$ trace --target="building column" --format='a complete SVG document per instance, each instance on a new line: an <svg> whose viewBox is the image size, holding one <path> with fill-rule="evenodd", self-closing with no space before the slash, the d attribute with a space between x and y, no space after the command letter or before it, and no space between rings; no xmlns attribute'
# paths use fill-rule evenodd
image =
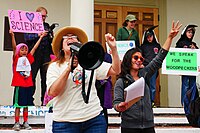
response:
<svg viewBox="0 0 200 133"><path fill-rule="evenodd" d="M70 25L73 26L83 29L86 33L88 37L88 38L90 41L94 39L93 37L94 29L94 16L93 18L94 10L94 0L71 0L71 4L70 21Z"/></svg>

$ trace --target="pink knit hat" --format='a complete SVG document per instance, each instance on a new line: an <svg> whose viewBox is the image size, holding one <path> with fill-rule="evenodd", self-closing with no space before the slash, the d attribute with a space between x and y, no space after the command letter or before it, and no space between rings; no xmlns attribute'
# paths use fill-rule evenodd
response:
<svg viewBox="0 0 200 133"><path fill-rule="evenodd" d="M28 46L24 43L19 43L16 47L16 55L19 54L20 49L23 45L24 46L28 49Z"/></svg>

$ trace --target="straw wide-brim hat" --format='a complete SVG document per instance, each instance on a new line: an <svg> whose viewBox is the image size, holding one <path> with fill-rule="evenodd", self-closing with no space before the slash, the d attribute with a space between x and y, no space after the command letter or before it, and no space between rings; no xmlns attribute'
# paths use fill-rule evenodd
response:
<svg viewBox="0 0 200 133"><path fill-rule="evenodd" d="M88 42L88 38L86 34L82 29L76 27L66 26L68 27L64 27L58 30L55 35L52 42L52 49L55 56L58 57L60 49L61 49L61 44L62 46L61 42L63 37L64 36L68 34L71 34L76 35L79 41L83 44L87 42Z"/></svg>

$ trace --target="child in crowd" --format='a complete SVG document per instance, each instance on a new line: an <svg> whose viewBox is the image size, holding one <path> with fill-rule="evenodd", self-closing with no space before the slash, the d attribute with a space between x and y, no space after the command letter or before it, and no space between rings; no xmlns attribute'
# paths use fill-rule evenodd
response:
<svg viewBox="0 0 200 133"><path fill-rule="evenodd" d="M200 127L200 118L198 109L198 100L198 96L196 82L196 76L190 75L182 75L181 78L182 83L181 88L181 104L183 105L186 117L189 123L189 125L196 127ZM198 47L196 43L192 41L195 34L196 29L195 28L199 26L192 24L190 24L186 26L185 27L182 32L180 39L178 40L176 44L176 48L198 49Z"/></svg>
<svg viewBox="0 0 200 133"><path fill-rule="evenodd" d="M161 48L160 44L159 44L156 36L154 32L154 29L159 26L153 26L151 27L145 31L143 36L141 48L142 52L142 55L145 59L143 63L144 66L147 66L159 52L159 51ZM150 78L149 82L150 96L152 104L152 107L156 107L154 101L155 101L156 89L156 80L159 72L157 71L155 71L155 72L151 78Z"/></svg>
<svg viewBox="0 0 200 133"><path fill-rule="evenodd" d="M13 103L15 108L15 124L12 128L16 131L18 131L22 128L29 130L33 129L29 126L28 121L28 106L32 106L34 105L33 102L34 98L32 96L33 90L32 86L33 86L32 76L31 69L31 65L34 61L34 59L33 55L38 46L39 46L40 42L44 36L44 33L42 33L39 39L30 52L29 54L28 52L28 48L26 44L22 43L16 45L15 37L13 31L10 30L10 34L12 39L13 57L13 76L11 85L15 87L13 99ZM19 122L20 114L20 108L23 108L23 115L24 121L22 127L21 127Z"/></svg>

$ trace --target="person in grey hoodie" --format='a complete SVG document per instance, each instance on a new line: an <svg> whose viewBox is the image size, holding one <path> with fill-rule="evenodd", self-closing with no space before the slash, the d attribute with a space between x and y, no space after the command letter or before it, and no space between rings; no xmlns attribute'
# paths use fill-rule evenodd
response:
<svg viewBox="0 0 200 133"><path fill-rule="evenodd" d="M148 65L144 67L143 63L144 59L142 56L142 53L140 49L136 48L129 49L125 54L121 65L121 72L118 79L117 80L114 87L114 96L113 105L115 110L119 112L121 112L121 133L155 133L154 124L153 109L152 111L149 89L147 82L148 78L150 78L154 73L156 71L161 67L162 63L168 52L170 48L173 38L178 34L179 30L182 25L178 22L174 23L174 21L173 21L171 30L164 44L158 54ZM139 79L141 77L145 78L144 96L142 97L133 104L128 102L125 102L124 90L127 86L125 81L127 81L128 85L129 85Z"/></svg>

